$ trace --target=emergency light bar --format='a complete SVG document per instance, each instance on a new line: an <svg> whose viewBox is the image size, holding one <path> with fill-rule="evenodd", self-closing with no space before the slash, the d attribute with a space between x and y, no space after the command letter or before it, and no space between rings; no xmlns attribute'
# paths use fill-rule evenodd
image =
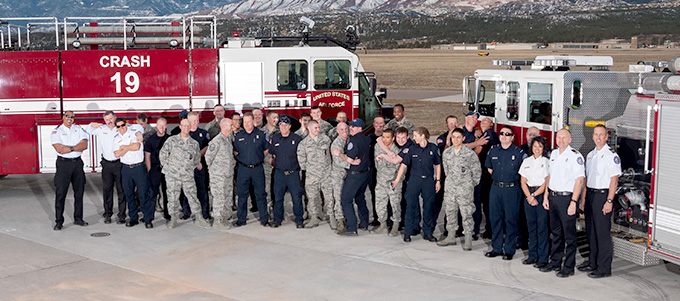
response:
<svg viewBox="0 0 680 301"><path fill-rule="evenodd" d="M508 66L512 67L517 66L530 66L535 62L532 60L493 60L492 62L493 66Z"/></svg>
<svg viewBox="0 0 680 301"><path fill-rule="evenodd" d="M582 67L609 67L613 66L613 58L610 56L580 56L558 55L556 56L550 55L548 56L537 56L534 61L534 66L545 67L573 67L577 66Z"/></svg>

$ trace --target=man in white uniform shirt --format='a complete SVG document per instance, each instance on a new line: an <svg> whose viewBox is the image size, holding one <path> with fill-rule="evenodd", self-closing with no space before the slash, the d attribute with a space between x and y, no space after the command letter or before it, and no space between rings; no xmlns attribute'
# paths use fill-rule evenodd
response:
<svg viewBox="0 0 680 301"><path fill-rule="evenodd" d="M118 200L118 224L124 224L126 217L126 205L125 196L121 184L121 165L120 161L114 154L113 138L118 133L115 124L116 116L114 112L110 111L106 111L103 116L105 126L100 123L94 122L89 124L85 129L90 135L96 136L102 151L101 165L102 169L101 173L103 185L103 192L104 222L107 224L111 223L111 218L113 214L113 195L114 183L116 188Z"/></svg>
<svg viewBox="0 0 680 301"><path fill-rule="evenodd" d="M563 278L574 275L575 257L577 246L577 237L575 224L577 216L577 206L582 187L585 174L583 156L569 145L572 141L570 132L564 128L557 132L556 141L559 148L551 152L549 163L549 175L546 180L548 183L549 193L544 194L543 203L544 208L549 211L549 219L552 236L552 247L550 261L548 265L539 270L543 272L558 271L557 276ZM565 255L564 266L562 266L563 255Z"/></svg>
<svg viewBox="0 0 680 301"><path fill-rule="evenodd" d="M126 224L127 227L133 227L139 223L138 207L135 201L135 187L137 188L139 200L146 228L154 228L152 223L154 216L155 210L153 201L149 199L148 190L149 186L146 174L146 168L144 164L144 152L142 144L138 139L136 135L138 131L128 130L126 121L121 118L117 118L115 123L118 130L117 134L114 138L114 155L121 160L122 167L121 174L123 190L124 190L128 206L130 220Z"/></svg>
<svg viewBox="0 0 680 301"><path fill-rule="evenodd" d="M613 253L613 247L610 233L611 225L611 216L613 201L618 185L618 179L622 171L619 157L614 150L607 145L608 131L604 125L597 125L593 132L593 140L597 146L586 156L586 191L585 198L582 197L581 207L585 210L586 228L590 249L589 260L578 267L579 271L590 272L588 276L592 278L599 278L611 276L611 264Z"/></svg>
<svg viewBox="0 0 680 301"><path fill-rule="evenodd" d="M81 158L82 152L87 149L88 135L82 128L74 123L75 116L73 111L65 111L62 117L63 124L54 129L51 134L51 142L57 153L56 168L56 173L54 179L55 189L55 225L53 229L56 231L62 230L64 220L63 215L66 197L69 185L72 184L74 193L74 225L86 226L89 224L83 220L83 196L86 180L83 168L83 162Z"/></svg>

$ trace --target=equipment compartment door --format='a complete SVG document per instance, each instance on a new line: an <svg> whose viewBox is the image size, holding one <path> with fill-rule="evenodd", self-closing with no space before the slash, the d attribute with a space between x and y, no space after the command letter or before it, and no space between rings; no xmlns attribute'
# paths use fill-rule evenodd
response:
<svg viewBox="0 0 680 301"><path fill-rule="evenodd" d="M651 249L676 258L680 258L680 200L677 194L678 178L678 170L680 170L680 158L677 154L680 137L680 102L659 101L658 106L656 135L655 164L654 184L650 217L651 236L650 245Z"/></svg>

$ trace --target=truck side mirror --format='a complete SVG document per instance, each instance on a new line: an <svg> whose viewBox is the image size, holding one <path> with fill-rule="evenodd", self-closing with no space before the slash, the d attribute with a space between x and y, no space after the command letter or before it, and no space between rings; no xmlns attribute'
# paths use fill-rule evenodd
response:
<svg viewBox="0 0 680 301"><path fill-rule="evenodd" d="M377 79L375 78L370 78L369 81L369 90L371 95L376 95L377 87Z"/></svg>

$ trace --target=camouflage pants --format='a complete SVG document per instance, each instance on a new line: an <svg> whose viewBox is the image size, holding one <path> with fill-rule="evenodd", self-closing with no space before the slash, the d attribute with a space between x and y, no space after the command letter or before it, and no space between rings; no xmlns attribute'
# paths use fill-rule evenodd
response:
<svg viewBox="0 0 680 301"><path fill-rule="evenodd" d="M270 164L265 162L263 165L264 166L265 186L265 190L267 197L266 196L267 202L267 206L270 214L272 212L273 206L274 195L273 194L273 183L272 183L274 167Z"/></svg>
<svg viewBox="0 0 680 301"><path fill-rule="evenodd" d="M379 222L383 223L387 221L388 215L388 201L392 209L392 221L398 224L401 220L401 202L402 180L394 190L389 187L391 181L387 181L378 179L376 184L375 191L375 206Z"/></svg>
<svg viewBox="0 0 680 301"><path fill-rule="evenodd" d="M322 207L321 192L323 194L326 206L326 210L328 213L333 212L334 201L332 185L331 181L329 181L328 177L321 177L307 173L306 177L305 190L308 200L307 209L310 217L314 216L323 217Z"/></svg>
<svg viewBox="0 0 680 301"><path fill-rule="evenodd" d="M233 176L215 175L211 175L210 182L211 191L214 197L213 202L213 212L216 219L223 218L230 218L233 214L231 205L232 199L234 193Z"/></svg>
<svg viewBox="0 0 680 301"><path fill-rule="evenodd" d="M333 211L327 211L328 216L332 214L338 219L343 219L344 217L342 210L341 201L340 203L341 197L342 187L344 183L344 179L347 171L337 171L333 170L331 174L332 186L334 203L333 201ZM327 200L327 204L329 203Z"/></svg>
<svg viewBox="0 0 680 301"><path fill-rule="evenodd" d="M180 203L180 191L183 189L188 201L191 211L191 212L201 214L201 206L197 198L197 189L193 177L185 180L180 180L166 176L168 203L168 214L174 217L180 216L182 213Z"/></svg>
<svg viewBox="0 0 680 301"><path fill-rule="evenodd" d="M447 223L446 228L449 233L455 233L458 229L458 214L459 210L462 217L462 223L465 234L473 234L474 222L472 215L475 211L474 198L474 186L464 184L462 185L446 185L445 190L443 202L444 202Z"/></svg>

